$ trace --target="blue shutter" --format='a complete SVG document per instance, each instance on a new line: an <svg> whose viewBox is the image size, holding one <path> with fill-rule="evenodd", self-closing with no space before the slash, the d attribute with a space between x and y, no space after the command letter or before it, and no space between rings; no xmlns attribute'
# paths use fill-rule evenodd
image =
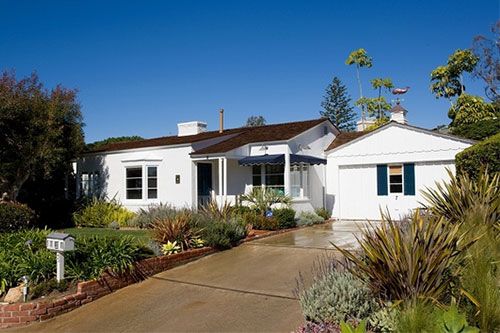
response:
<svg viewBox="0 0 500 333"><path fill-rule="evenodd" d="M387 165L383 164L385 165L377 165L377 194L380 196L384 195L388 195L388 186L387 169Z"/></svg>
<svg viewBox="0 0 500 333"><path fill-rule="evenodd" d="M415 167L414 163L406 163L408 164L404 164L404 195L415 195Z"/></svg>

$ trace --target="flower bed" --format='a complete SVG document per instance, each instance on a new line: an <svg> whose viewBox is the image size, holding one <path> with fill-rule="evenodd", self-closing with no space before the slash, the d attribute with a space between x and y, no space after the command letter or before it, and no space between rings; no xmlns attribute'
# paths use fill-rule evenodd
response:
<svg viewBox="0 0 500 333"><path fill-rule="evenodd" d="M136 282L138 278L138 273L142 277L148 277L186 262L216 252L213 248L206 247L185 251L174 255L155 257L141 260L136 263L136 269L134 275L126 275L119 277L106 273L96 280L82 282L78 283L77 289L76 293L49 301L41 299L26 303L20 303L0 305L0 328L4 328L23 325L37 321L43 321L54 317L60 314L68 312L74 309Z"/></svg>

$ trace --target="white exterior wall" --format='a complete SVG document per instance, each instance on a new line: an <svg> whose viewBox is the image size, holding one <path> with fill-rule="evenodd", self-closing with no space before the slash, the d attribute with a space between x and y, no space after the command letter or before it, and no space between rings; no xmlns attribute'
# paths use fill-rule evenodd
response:
<svg viewBox="0 0 500 333"><path fill-rule="evenodd" d="M327 206L332 212L332 217L340 219L363 219L380 220L380 208L387 209L393 218L397 218L420 206L419 202L423 201L420 191L428 187L433 187L436 181L442 181L448 178L446 168L450 169L454 172L454 159L456 154L472 144L465 141L448 138L395 124L391 124L360 139L355 140L329 152L327 159ZM415 163L415 186L416 196L406 196L402 194L382 196L377 196L377 164L402 164L405 163Z"/></svg>
<svg viewBox="0 0 500 333"><path fill-rule="evenodd" d="M99 171L104 193L108 199L114 198L119 201L127 208L134 211L156 203L168 203L180 207L190 207L193 203L193 191L195 184L192 177L196 174L193 163L190 158L189 154L192 150L190 146L148 149L140 149L102 154L90 155L82 158L77 162L78 180L82 172ZM157 166L158 188L158 199L145 199L144 195L142 200L127 200L125 194L125 168L133 166ZM175 175L180 175L180 184L175 184Z"/></svg>

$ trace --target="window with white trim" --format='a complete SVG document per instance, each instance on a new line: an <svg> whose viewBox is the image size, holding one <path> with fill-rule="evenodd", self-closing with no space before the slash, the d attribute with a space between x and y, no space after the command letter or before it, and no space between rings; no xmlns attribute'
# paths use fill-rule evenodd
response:
<svg viewBox="0 0 500 333"><path fill-rule="evenodd" d="M294 198L299 198L308 197L309 193L309 187L308 166L306 165L292 165L290 169L291 191L291 196Z"/></svg>
<svg viewBox="0 0 500 333"><path fill-rule="evenodd" d="M284 193L284 165L265 165L265 184L266 188L272 188L281 192Z"/></svg>
<svg viewBox="0 0 500 333"><path fill-rule="evenodd" d="M389 192L392 193L403 193L403 166L401 165L389 165Z"/></svg>
<svg viewBox="0 0 500 333"><path fill-rule="evenodd" d="M126 167L126 199L130 199L133 200L138 199L142 199L143 184L142 173L142 167Z"/></svg>
<svg viewBox="0 0 500 333"><path fill-rule="evenodd" d="M157 184L158 186L157 175L157 167L155 166L148 166L147 169L147 198L150 199L157 199L158 197L158 191Z"/></svg>

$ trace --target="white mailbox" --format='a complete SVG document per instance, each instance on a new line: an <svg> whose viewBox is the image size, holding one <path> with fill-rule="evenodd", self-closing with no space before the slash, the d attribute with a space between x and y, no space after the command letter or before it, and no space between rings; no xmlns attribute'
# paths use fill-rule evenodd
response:
<svg viewBox="0 0 500 333"><path fill-rule="evenodd" d="M47 249L58 252L73 251L74 249L74 237L68 234L62 233L53 232L48 235L46 241Z"/></svg>

